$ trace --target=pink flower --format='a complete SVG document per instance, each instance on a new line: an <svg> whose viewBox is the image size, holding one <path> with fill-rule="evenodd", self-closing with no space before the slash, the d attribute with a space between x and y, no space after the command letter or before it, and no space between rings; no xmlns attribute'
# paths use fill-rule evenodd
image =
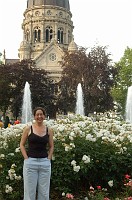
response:
<svg viewBox="0 0 132 200"><path fill-rule="evenodd" d="M97 189L101 190L101 186L97 186Z"/></svg>
<svg viewBox="0 0 132 200"><path fill-rule="evenodd" d="M130 179L129 182L128 182L123 185L130 186L131 190L132 188L132 179Z"/></svg>
<svg viewBox="0 0 132 200"><path fill-rule="evenodd" d="M105 197L104 200L111 200L109 198Z"/></svg>
<svg viewBox="0 0 132 200"><path fill-rule="evenodd" d="M132 197L128 197L123 200L132 200Z"/></svg>
<svg viewBox="0 0 132 200"><path fill-rule="evenodd" d="M130 177L130 175L126 174L125 177L127 179L131 178Z"/></svg>
<svg viewBox="0 0 132 200"><path fill-rule="evenodd" d="M66 197L69 199L73 199L74 197L72 194L68 193L67 192Z"/></svg>

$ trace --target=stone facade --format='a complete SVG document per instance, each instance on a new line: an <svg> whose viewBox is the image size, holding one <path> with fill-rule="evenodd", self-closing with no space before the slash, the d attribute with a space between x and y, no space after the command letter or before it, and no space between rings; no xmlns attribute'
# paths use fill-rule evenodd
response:
<svg viewBox="0 0 132 200"><path fill-rule="evenodd" d="M73 30L74 28L72 20L72 14L70 11L69 0L31 0L27 0L27 7L24 13L24 17L22 25L23 33L23 40L20 45L19 51L19 55L20 61L24 59L31 59L35 61L37 67L44 69L50 73L51 78L57 81L59 78L60 80L62 70L59 61L61 61L64 51L64 50L68 50L72 51L77 49L77 46L73 40Z"/></svg>

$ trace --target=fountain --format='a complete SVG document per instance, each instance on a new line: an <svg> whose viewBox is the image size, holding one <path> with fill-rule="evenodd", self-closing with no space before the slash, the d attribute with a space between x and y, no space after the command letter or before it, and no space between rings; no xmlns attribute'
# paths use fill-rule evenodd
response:
<svg viewBox="0 0 132 200"><path fill-rule="evenodd" d="M132 122L132 86L128 87L127 97L126 102L126 110L125 111L126 113L125 118L126 116L126 121L130 122L131 124Z"/></svg>
<svg viewBox="0 0 132 200"><path fill-rule="evenodd" d="M31 122L32 118L32 110L31 95L30 86L28 82L26 82L25 85L23 98L22 111L22 120L21 120L23 124L30 122Z"/></svg>
<svg viewBox="0 0 132 200"><path fill-rule="evenodd" d="M76 96L76 108L75 112L76 114L85 115L84 112L84 106L83 93L81 83L79 83L77 87Z"/></svg>

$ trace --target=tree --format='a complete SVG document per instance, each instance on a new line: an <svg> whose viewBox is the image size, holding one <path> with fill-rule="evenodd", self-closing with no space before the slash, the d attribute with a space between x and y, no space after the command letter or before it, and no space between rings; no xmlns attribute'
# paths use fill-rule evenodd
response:
<svg viewBox="0 0 132 200"><path fill-rule="evenodd" d="M132 49L128 47L127 47L124 52L124 54L122 58L121 58L119 62L115 63L116 67L118 70L119 71L116 77L116 81L117 83L112 89L111 93L113 97L115 102L117 102L119 112L120 110L123 116L125 114L125 110L127 94L128 87L132 85Z"/></svg>
<svg viewBox="0 0 132 200"><path fill-rule="evenodd" d="M8 108L11 104L11 88L12 90L11 83L11 77L9 76L9 72L10 68L9 65L7 65L1 64L0 67L0 108L4 115L5 118L5 114Z"/></svg>
<svg viewBox="0 0 132 200"><path fill-rule="evenodd" d="M63 61L61 62L63 70L62 74L62 78L59 84L60 90L59 98L60 100L61 109L64 108L68 110L66 111L74 111L76 99L76 91L78 83L81 83L83 89L84 97L85 114L87 115L92 112L96 111L97 112L102 112L113 108L113 100L110 91L114 83L114 78L117 72L116 68L113 67L111 63L110 54L106 53L106 51L107 47L98 46L94 46L87 54L87 49L80 47L79 50L73 53L66 52L63 58Z"/></svg>
<svg viewBox="0 0 132 200"><path fill-rule="evenodd" d="M16 118L20 115L21 115L22 102L23 98L23 93L26 81L30 84L31 93L32 101L33 108L37 106L43 106L46 108L47 112L51 114L52 113L51 111L54 105L54 98L55 100L54 93L54 84L52 80L49 77L46 71L42 69L36 68L35 64L33 61L29 60L23 60L23 61L8 65L3 66L4 71L7 67L6 74L8 82L8 88L9 94L7 93L7 89L6 88L5 96L1 96L1 108L2 106L4 101L7 97L6 96L8 94L8 98L7 106L11 110L15 118ZM0 77L2 81L6 82L5 76ZM6 85L1 88L1 89L4 93Z"/></svg>

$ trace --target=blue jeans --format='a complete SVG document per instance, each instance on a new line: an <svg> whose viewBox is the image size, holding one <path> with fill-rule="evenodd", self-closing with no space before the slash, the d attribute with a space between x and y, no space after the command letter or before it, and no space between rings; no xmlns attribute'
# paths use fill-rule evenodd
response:
<svg viewBox="0 0 132 200"><path fill-rule="evenodd" d="M24 200L49 200L50 179L51 173L51 163L49 159L47 158L33 158L29 157L29 158L24 160L23 172L24 184ZM37 199L36 196L36 192L37 194Z"/></svg>

